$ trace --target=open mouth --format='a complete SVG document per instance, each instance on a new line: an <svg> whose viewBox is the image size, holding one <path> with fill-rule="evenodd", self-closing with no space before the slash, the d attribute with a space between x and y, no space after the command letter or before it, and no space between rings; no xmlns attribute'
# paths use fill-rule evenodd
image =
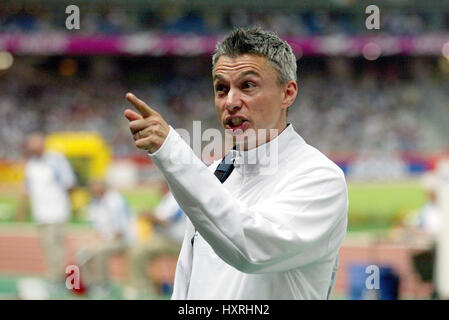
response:
<svg viewBox="0 0 449 320"><path fill-rule="evenodd" d="M226 122L225 123L225 127L226 129L230 129L234 131L239 129L243 131L244 131L248 128L249 124L249 123L246 119L239 117L231 117L233 118L228 118Z"/></svg>

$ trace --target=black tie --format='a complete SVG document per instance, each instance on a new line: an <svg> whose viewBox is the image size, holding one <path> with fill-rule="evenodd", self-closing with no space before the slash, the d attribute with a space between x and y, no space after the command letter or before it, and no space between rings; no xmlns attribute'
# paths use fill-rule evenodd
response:
<svg viewBox="0 0 449 320"><path fill-rule="evenodd" d="M223 159L221 163L218 166L214 173L214 174L220 181L222 184L227 179L233 170L234 168L234 164L233 153L229 152Z"/></svg>
<svg viewBox="0 0 449 320"><path fill-rule="evenodd" d="M234 164L233 153L232 151L226 155L216 169L214 173L214 174L219 180L222 184L229 177L232 172L234 168ZM197 231L196 232L196 228L195 231L191 241L192 246L193 246L195 235Z"/></svg>

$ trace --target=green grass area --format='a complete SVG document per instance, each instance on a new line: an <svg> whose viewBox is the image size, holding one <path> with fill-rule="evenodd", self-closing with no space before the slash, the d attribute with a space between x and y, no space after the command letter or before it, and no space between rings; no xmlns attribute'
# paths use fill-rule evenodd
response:
<svg viewBox="0 0 449 320"><path fill-rule="evenodd" d="M19 201L19 197L17 196L6 194L0 194L0 222L13 220L15 213L17 206L18 208Z"/></svg>
<svg viewBox="0 0 449 320"><path fill-rule="evenodd" d="M126 197L134 211L138 212L142 210L154 209L157 205L161 198L161 197L157 192L149 190L145 190L141 191L136 189L135 191L131 191L123 192L124 196Z"/></svg>
<svg viewBox="0 0 449 320"><path fill-rule="evenodd" d="M18 278L4 275L0 277L0 299L13 299L18 297L17 283L17 279Z"/></svg>
<svg viewBox="0 0 449 320"><path fill-rule="evenodd" d="M349 203L349 221L348 230L352 232L385 230L401 219L408 213L421 207L426 201L425 194L418 182L410 181L405 182L376 182L366 183L352 182L348 183ZM145 190L137 189L124 192L124 194L134 211L138 212L155 208L161 196L155 191L147 189ZM8 222L13 221L15 212L19 201L17 195L9 194L0 194L0 222ZM83 223L83 219L78 219L75 217L73 223Z"/></svg>
<svg viewBox="0 0 449 320"><path fill-rule="evenodd" d="M349 231L368 231L376 229L385 229L400 221L406 215L412 211L418 209L424 205L426 201L426 196L424 191L421 187L418 182L397 182L387 183L383 182L361 183L357 183L353 182L348 184L349 210Z"/></svg>

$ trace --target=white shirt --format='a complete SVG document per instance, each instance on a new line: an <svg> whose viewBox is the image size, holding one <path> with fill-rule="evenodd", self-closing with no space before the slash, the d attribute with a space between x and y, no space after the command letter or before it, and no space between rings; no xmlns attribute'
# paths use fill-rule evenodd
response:
<svg viewBox="0 0 449 320"><path fill-rule="evenodd" d="M62 223L68 221L71 215L68 189L74 186L76 182L76 177L67 159L61 154L54 152L45 152L40 158L34 157L27 162L25 169L25 183L27 191L30 196L31 210L33 217L37 223Z"/></svg>
<svg viewBox="0 0 449 320"><path fill-rule="evenodd" d="M165 194L155 210L155 215L159 220L163 220L167 224L157 229L157 231L169 238L171 240L180 244L182 243L185 233L185 215L173 196L170 192Z"/></svg>
<svg viewBox="0 0 449 320"><path fill-rule="evenodd" d="M93 199L89 205L88 209L89 219L91 222L94 229L106 240L113 240L117 234L121 234L127 244L131 244L134 240L133 223L130 208L129 208L125 198L118 192L114 190L107 190L101 199Z"/></svg>
<svg viewBox="0 0 449 320"><path fill-rule="evenodd" d="M419 215L418 222L418 226L421 230L426 232L431 235L437 236L441 228L443 218L441 211L435 203L429 202L420 210Z"/></svg>
<svg viewBox="0 0 449 320"><path fill-rule="evenodd" d="M280 135L263 146L278 145L278 152L270 157L278 156L278 162L267 166L274 170L269 175L263 163L270 163L267 154L259 153L261 146L245 152L236 150L236 168L222 185L213 173L219 161L208 167L196 157L192 155L193 163L181 164L180 160L194 153L172 127L162 146L150 156L166 178L174 196L188 217L185 235L177 266L172 299L327 299L335 282L338 251L346 233L348 202L346 182L342 170L315 148L307 144L290 124ZM192 248L191 242L195 228L199 231ZM240 164L246 158L248 164Z"/></svg>

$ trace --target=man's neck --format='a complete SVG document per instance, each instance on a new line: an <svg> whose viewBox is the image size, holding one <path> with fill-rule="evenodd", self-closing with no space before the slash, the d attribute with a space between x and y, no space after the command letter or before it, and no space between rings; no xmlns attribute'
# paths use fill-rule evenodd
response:
<svg viewBox="0 0 449 320"><path fill-rule="evenodd" d="M285 123L285 125L281 128L283 129L261 129L265 131L261 134L257 133L257 136L251 136L247 138L242 142L237 142L237 144L234 140L233 149L234 149L246 151L256 148L260 146L269 142L277 137L286 129L289 124L290 123ZM253 140L251 140L252 137ZM256 141L254 141L255 138Z"/></svg>

